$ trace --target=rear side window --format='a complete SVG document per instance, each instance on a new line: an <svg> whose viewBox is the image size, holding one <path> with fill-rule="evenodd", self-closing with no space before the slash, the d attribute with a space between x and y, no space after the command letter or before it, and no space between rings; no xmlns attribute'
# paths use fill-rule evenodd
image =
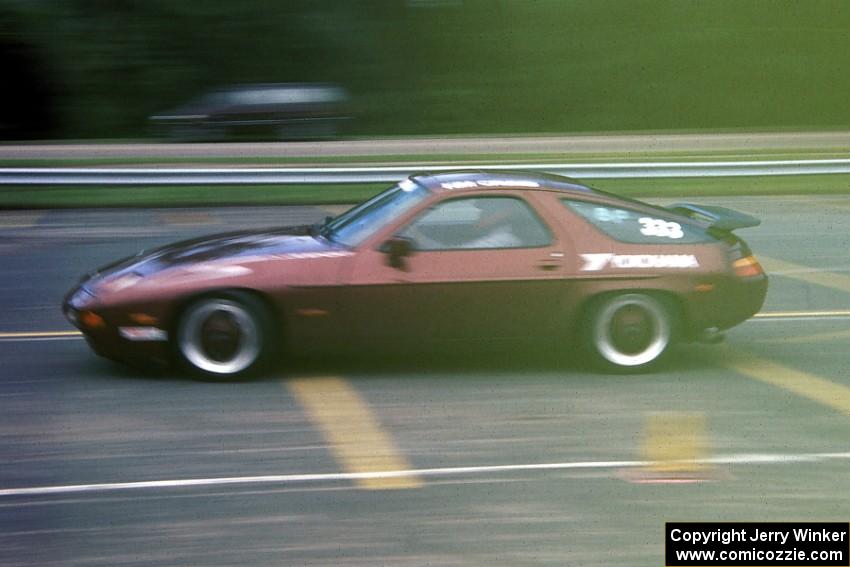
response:
<svg viewBox="0 0 850 567"><path fill-rule="evenodd" d="M616 240L627 243L646 244L687 244L711 241L711 237L703 230L697 227L670 220L662 216L613 206L566 199L561 199L562 203L568 208L578 214L598 229Z"/></svg>

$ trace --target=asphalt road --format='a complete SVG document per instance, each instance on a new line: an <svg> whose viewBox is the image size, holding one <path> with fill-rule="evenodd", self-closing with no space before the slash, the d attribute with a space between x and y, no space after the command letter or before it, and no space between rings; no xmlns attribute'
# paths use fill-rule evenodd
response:
<svg viewBox="0 0 850 567"><path fill-rule="evenodd" d="M847 521L850 508L850 254L850 197L706 199L762 216L763 226L742 232L773 275L764 314L732 331L725 346L690 345L656 374L626 377L591 374L584 367L525 353L505 353L484 359L315 361L286 366L263 379L241 384L200 384L170 372L142 372L101 361L75 337L43 338L18 333L70 330L58 310L62 295L83 273L117 257L180 238L237 228L301 223L322 217L328 211L313 207L171 210L0 212L0 566L351 565L662 565L664 521L785 520ZM643 465L653 451L683 443L685 450L707 460L699 469L669 471Z"/></svg>

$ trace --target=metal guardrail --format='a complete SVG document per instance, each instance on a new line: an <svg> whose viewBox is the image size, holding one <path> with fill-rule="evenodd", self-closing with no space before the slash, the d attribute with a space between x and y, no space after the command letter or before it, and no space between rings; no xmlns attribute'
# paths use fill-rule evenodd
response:
<svg viewBox="0 0 850 567"><path fill-rule="evenodd" d="M554 164L471 165L455 166L433 165L412 166L275 168L0 168L0 185L177 185L348 184L394 182L418 172L440 172L471 169L540 171L563 175L579 179L617 178L721 177L832 174L850 173L850 159L830 159L826 160L793 160L722 162L693 162Z"/></svg>

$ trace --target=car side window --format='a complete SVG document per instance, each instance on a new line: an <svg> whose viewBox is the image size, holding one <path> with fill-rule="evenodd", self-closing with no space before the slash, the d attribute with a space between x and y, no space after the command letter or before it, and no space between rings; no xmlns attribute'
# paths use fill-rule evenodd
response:
<svg viewBox="0 0 850 567"><path fill-rule="evenodd" d="M552 234L527 203L516 197L472 197L452 199L439 203L421 215L397 235L410 239L417 250L447 250L513 248L528 248L545 246L552 242Z"/></svg>
<svg viewBox="0 0 850 567"><path fill-rule="evenodd" d="M673 221L653 213L646 213L608 205L567 199L560 199L565 206L579 215L605 234L621 242L641 244L657 244L661 243L688 244L711 241L711 237L698 227Z"/></svg>

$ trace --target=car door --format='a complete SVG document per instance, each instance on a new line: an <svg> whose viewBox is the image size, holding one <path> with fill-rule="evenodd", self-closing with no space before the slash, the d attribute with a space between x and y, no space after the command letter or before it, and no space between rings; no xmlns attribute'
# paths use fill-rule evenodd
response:
<svg viewBox="0 0 850 567"><path fill-rule="evenodd" d="M358 337L369 340L449 341L527 337L546 333L555 323L562 293L564 249L562 244L531 203L519 193L515 194L477 194L443 198L392 232L396 238L409 242L414 250L393 267L387 245L380 242L358 254L350 278L351 321ZM487 222L509 224L509 230L493 225ZM486 213L497 220L484 218Z"/></svg>

